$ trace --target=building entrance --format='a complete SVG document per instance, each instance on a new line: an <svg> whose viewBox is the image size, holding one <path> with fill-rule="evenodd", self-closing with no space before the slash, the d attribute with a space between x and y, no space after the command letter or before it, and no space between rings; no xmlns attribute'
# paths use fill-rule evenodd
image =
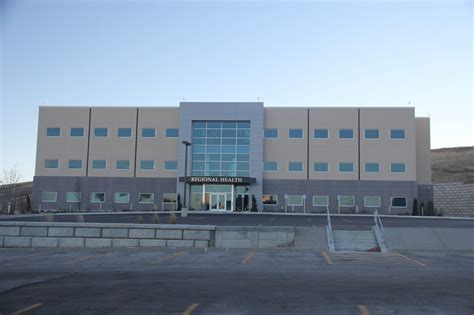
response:
<svg viewBox="0 0 474 315"><path fill-rule="evenodd" d="M210 193L210 210L225 211L226 209L226 193Z"/></svg>

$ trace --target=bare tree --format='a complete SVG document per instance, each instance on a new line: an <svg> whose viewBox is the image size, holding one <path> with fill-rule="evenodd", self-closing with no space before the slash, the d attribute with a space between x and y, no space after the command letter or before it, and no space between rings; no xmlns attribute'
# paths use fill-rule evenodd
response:
<svg viewBox="0 0 474 315"><path fill-rule="evenodd" d="M77 177L74 184L74 190L76 193L78 199L77 200L78 211L81 211L81 204L82 196L81 189L82 191L81 183L80 179Z"/></svg>
<svg viewBox="0 0 474 315"><path fill-rule="evenodd" d="M3 169L0 180L0 201L2 209L8 209L8 203L12 204L11 205L11 211L15 211L16 199L16 184L21 180L22 175L17 166L16 165L8 169Z"/></svg>

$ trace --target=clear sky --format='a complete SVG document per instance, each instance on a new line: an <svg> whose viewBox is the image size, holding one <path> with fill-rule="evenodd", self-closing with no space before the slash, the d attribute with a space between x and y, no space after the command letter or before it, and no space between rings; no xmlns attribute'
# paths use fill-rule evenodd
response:
<svg viewBox="0 0 474 315"><path fill-rule="evenodd" d="M473 0L397 1L333 1L329 2L223 1L203 2L161 1L84 1L0 0L1 143L0 170L16 164L23 174L23 180L31 180L34 174L36 146L38 106L42 104L59 105L177 106L184 96L186 101L256 101L258 97L268 106L415 106L417 116L431 116L431 147L473 146Z"/></svg>

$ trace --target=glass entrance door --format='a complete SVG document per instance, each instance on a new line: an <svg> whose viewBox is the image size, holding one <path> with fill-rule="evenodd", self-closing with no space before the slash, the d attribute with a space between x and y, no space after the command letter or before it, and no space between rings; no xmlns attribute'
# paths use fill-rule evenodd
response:
<svg viewBox="0 0 474 315"><path fill-rule="evenodd" d="M211 200L210 209L212 210L225 211L226 209L226 193L212 193L210 194Z"/></svg>

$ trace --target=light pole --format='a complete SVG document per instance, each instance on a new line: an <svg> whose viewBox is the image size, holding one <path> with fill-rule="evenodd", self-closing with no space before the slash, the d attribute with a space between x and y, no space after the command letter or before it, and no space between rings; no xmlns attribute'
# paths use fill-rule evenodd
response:
<svg viewBox="0 0 474 315"><path fill-rule="evenodd" d="M188 147L191 146L191 142L187 141L182 141L182 145L183 143L185 146L185 172L184 176L185 178L184 187L184 191L183 208L181 212L181 216L187 216L187 213L185 213L187 209L186 203L187 199L187 171L188 151Z"/></svg>

